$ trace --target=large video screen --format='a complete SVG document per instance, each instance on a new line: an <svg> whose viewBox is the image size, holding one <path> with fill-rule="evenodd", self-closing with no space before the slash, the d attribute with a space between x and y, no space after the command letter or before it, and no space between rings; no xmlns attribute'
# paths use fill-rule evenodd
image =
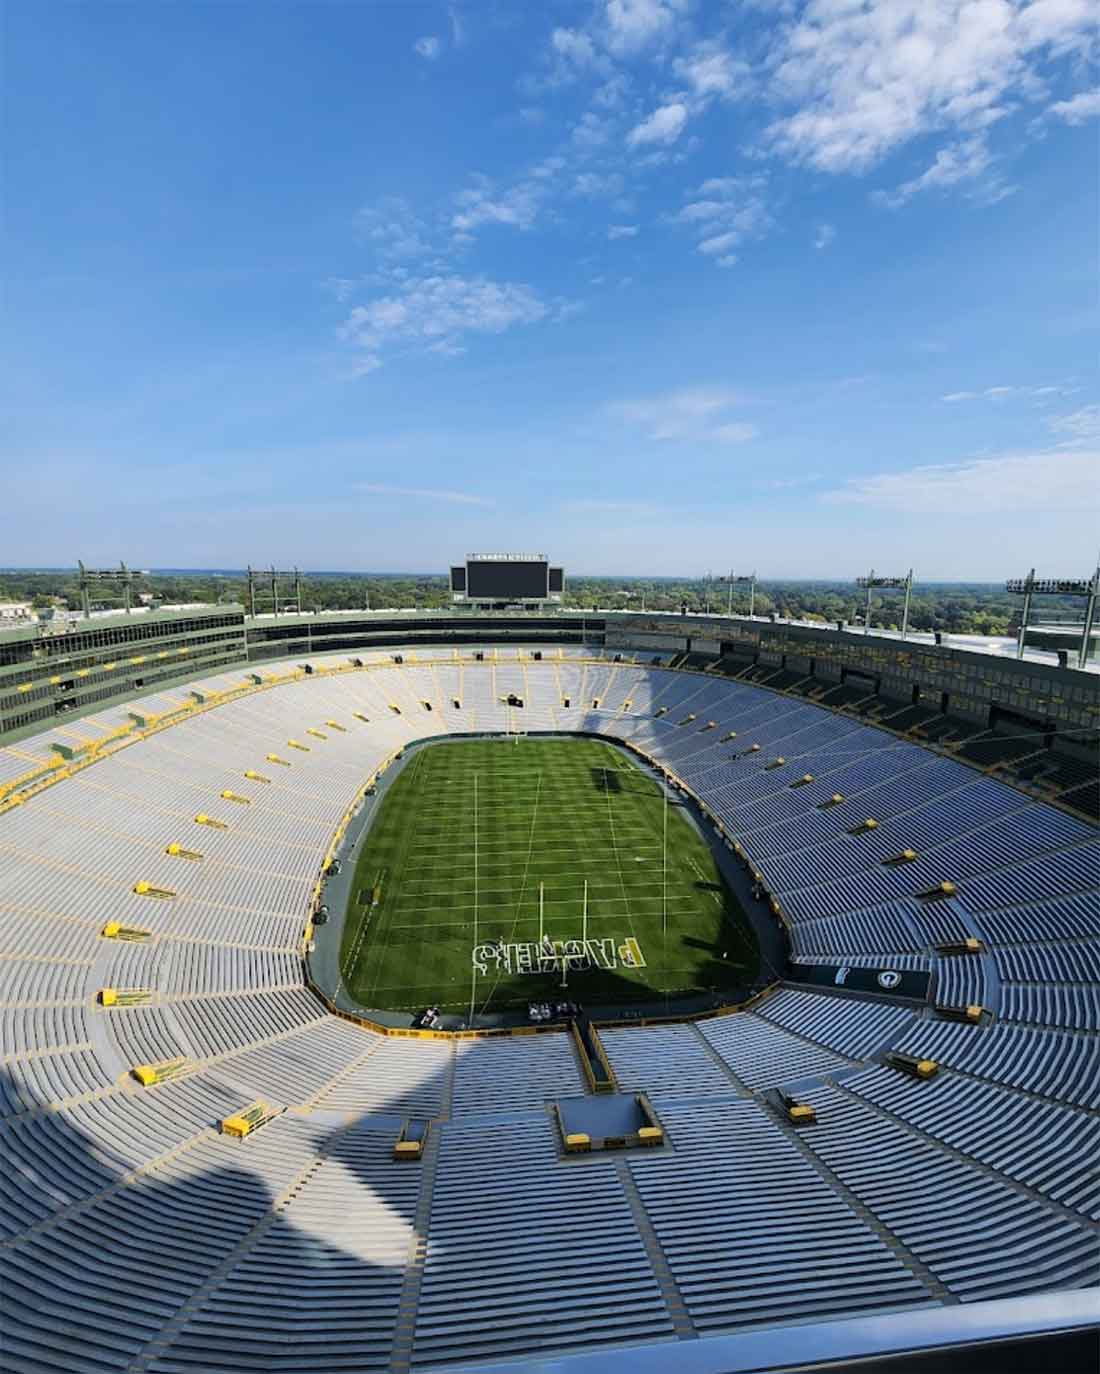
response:
<svg viewBox="0 0 1100 1374"><path fill-rule="evenodd" d="M545 560L535 561L472 561L467 564L467 579L466 596L475 599L481 598L498 600L545 599L548 593L548 565Z"/></svg>
<svg viewBox="0 0 1100 1374"><path fill-rule="evenodd" d="M465 593L466 589L466 570L465 565L457 566L451 566L450 572L451 588L452 593Z"/></svg>
<svg viewBox="0 0 1100 1374"><path fill-rule="evenodd" d="M562 593L564 590L564 570L560 567L549 567L549 589L550 593Z"/></svg>

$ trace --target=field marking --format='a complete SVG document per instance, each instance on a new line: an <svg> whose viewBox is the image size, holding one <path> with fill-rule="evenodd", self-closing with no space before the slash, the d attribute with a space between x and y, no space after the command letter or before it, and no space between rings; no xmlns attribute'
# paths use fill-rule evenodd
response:
<svg viewBox="0 0 1100 1374"><path fill-rule="evenodd" d="M689 856L689 862L698 874L702 883L709 884L711 880L707 879L706 875L696 862L693 856ZM709 894L714 900L724 907L724 903L722 900L722 893L711 890Z"/></svg>
<svg viewBox="0 0 1100 1374"><path fill-rule="evenodd" d="M378 937L381 941L375 965L376 970L380 970L384 963L384 958L388 943L385 933L389 923L389 912L385 912L378 926ZM404 871L407 843L411 830L411 826L404 834L405 843L401 847L399 859L393 866L395 883L399 883ZM410 788L416 780L423 759L428 751L420 749L409 775ZM366 1004L370 1004L376 990L377 972L368 985ZM385 899L384 891L381 898L384 905Z"/></svg>
<svg viewBox="0 0 1100 1374"><path fill-rule="evenodd" d="M613 846L615 847L615 857L619 872L620 882L624 901L629 903L621 859L615 839L615 834L611 798L612 794L609 788L605 790L608 804L608 817ZM631 937L637 942L637 934L628 908L627 916L629 921Z"/></svg>
<svg viewBox="0 0 1100 1374"><path fill-rule="evenodd" d="M448 922L416 922L408 924L391 924L391 929L430 931L454 928L468 928L470 924L469 920ZM602 921L623 923L624 918L623 913L612 912L597 914L589 911L589 923ZM512 919L506 914L497 917L487 916L483 918L485 922L503 925ZM552 916L548 914L546 918L547 926L552 921L559 923L574 919L567 914ZM646 919L658 919L660 915L659 910L651 915L647 913L638 913ZM533 916L522 916L520 920L537 924L537 914ZM689 905L683 914L688 914L695 908ZM510 907L500 908L506 913ZM670 912L673 907L670 901Z"/></svg>
<svg viewBox="0 0 1100 1374"><path fill-rule="evenodd" d="M472 889L462 892L449 891L439 892L411 892L398 897L394 909L400 912L423 911L432 909L433 898L436 907L450 899L465 899L474 896ZM552 883L540 878L546 889L546 906L576 902L577 880ZM479 900L485 899L492 903L510 905L514 901L515 883L479 890ZM622 890L618 882L604 883L589 879L589 892L592 899L598 901L620 901L622 896L612 894L609 890L612 886ZM670 885L670 889L695 890L689 879L680 879ZM660 900L647 889L645 896L640 888L636 900ZM460 900L448 909L466 909L470 904L464 900ZM551 893L568 893L568 896L552 896ZM583 875L579 881L583 884Z"/></svg>
<svg viewBox="0 0 1100 1374"><path fill-rule="evenodd" d="M519 894L516 900L516 909L509 935L509 944L515 932L515 926L520 918L520 910L527 885L533 848L542 775L540 770L536 787L536 793L532 811L528 848ZM501 977L498 963L498 971L496 979L481 1007L481 1015L486 1012L500 983ZM476 985L476 967L475 969L475 987Z"/></svg>

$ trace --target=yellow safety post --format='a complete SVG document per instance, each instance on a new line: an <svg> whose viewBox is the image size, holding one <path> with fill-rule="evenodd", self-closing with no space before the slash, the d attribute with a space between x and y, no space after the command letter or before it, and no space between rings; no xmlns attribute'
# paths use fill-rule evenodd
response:
<svg viewBox="0 0 1100 1374"><path fill-rule="evenodd" d="M878 820L872 817L867 817L855 826L850 828L848 833L854 836L869 832L878 828Z"/></svg>
<svg viewBox="0 0 1100 1374"><path fill-rule="evenodd" d="M939 1071L938 1062L929 1058L897 1052L887 1054L885 1063L912 1077L922 1080L929 1080L937 1075Z"/></svg>
<svg viewBox="0 0 1100 1374"><path fill-rule="evenodd" d="M814 775L811 773L806 773L800 778L794 781L790 785L793 789L814 782Z"/></svg>
<svg viewBox="0 0 1100 1374"><path fill-rule="evenodd" d="M357 711L353 711L352 714L355 718L365 723L369 723L369 718L364 713Z"/></svg>
<svg viewBox="0 0 1100 1374"><path fill-rule="evenodd" d="M220 1123L220 1132L241 1139L271 1120L276 1113L264 1101L257 1101L239 1112L223 1119Z"/></svg>
<svg viewBox="0 0 1100 1374"><path fill-rule="evenodd" d="M269 784L271 779L253 770L246 770L243 775L246 779L265 784Z"/></svg>
<svg viewBox="0 0 1100 1374"><path fill-rule="evenodd" d="M147 881L140 880L134 884L132 891L137 895L164 900L169 900L175 898L177 894L174 890L156 887Z"/></svg>
<svg viewBox="0 0 1100 1374"><path fill-rule="evenodd" d="M915 861L918 857L917 851L907 848L894 855L882 860L883 865L896 866Z"/></svg>
<svg viewBox="0 0 1100 1374"><path fill-rule="evenodd" d="M143 941L151 938L151 932L143 929L123 926L119 921L108 921L100 931L102 938L133 942Z"/></svg>
<svg viewBox="0 0 1100 1374"><path fill-rule="evenodd" d="M983 952L984 946L980 940L974 937L967 937L960 941L951 941L938 944L934 947L936 953L945 956L954 956L979 954Z"/></svg>
<svg viewBox="0 0 1100 1374"><path fill-rule="evenodd" d="M251 799L236 793L229 789L223 789L220 794L221 798L239 804L251 804Z"/></svg>
<svg viewBox="0 0 1100 1374"><path fill-rule="evenodd" d="M833 794L830 798L820 803L818 809L826 809L841 804L845 801L845 795L838 792Z"/></svg>
<svg viewBox="0 0 1100 1374"><path fill-rule="evenodd" d="M104 1007L128 1007L146 1004L152 1001L153 993L151 989L133 988L118 989L112 988L105 988L100 990L98 997L99 1003Z"/></svg>
<svg viewBox="0 0 1100 1374"><path fill-rule="evenodd" d="M325 723L327 726L339 732L347 733L346 728L334 720L329 719Z"/></svg>
<svg viewBox="0 0 1100 1374"><path fill-rule="evenodd" d="M314 737L322 740L326 740L327 736L319 730L310 726L306 731L306 733Z"/></svg>
<svg viewBox="0 0 1100 1374"><path fill-rule="evenodd" d="M147 1087L170 1079L177 1076L189 1067L189 1062L185 1057L161 1062L134 1066L130 1072L141 1085Z"/></svg>
<svg viewBox="0 0 1100 1374"><path fill-rule="evenodd" d="M288 762L272 752L266 755L266 761L283 766L289 767L293 766Z"/></svg>
<svg viewBox="0 0 1100 1374"><path fill-rule="evenodd" d="M309 746L306 746L294 739L289 739L287 742L288 746L297 750L304 752L310 752Z"/></svg>
<svg viewBox="0 0 1100 1374"><path fill-rule="evenodd" d="M205 813L198 813L194 818L196 824L203 825L212 828L224 830L228 829L228 825L221 821L211 817Z"/></svg>
<svg viewBox="0 0 1100 1374"><path fill-rule="evenodd" d="M184 848L179 842L173 842L166 846L165 852L170 856L182 858L193 861L201 861L203 857L202 853Z"/></svg>
<svg viewBox="0 0 1100 1374"><path fill-rule="evenodd" d="M777 757L764 766L766 771L777 769L785 765L786 761L785 757L781 756L777 756Z"/></svg>
<svg viewBox="0 0 1100 1374"><path fill-rule="evenodd" d="M950 880L944 880L932 887L916 894L919 898L934 899L954 896L957 891L955 883Z"/></svg>

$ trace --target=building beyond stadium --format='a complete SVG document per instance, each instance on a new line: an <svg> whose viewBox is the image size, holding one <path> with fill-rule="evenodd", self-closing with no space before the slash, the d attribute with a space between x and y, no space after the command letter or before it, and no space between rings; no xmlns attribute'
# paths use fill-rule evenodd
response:
<svg viewBox="0 0 1100 1374"><path fill-rule="evenodd" d="M256 618L222 608L94 618L58 635L20 628L0 632L0 989L3 1006L0 1368L81 1371L520 1369L551 1357L560 1371L750 1370L889 1359L894 1370L933 1347L961 1367L1078 1369L1095 1362L1100 1272L1100 838L1096 835L1098 675L1030 658L1006 659L962 647L738 618L562 613L365 613ZM687 1020L592 1029L589 1042L557 1026L514 1034L417 1035L335 1014L307 984L305 961L325 863L372 780L405 745L450 734L595 734L635 749L693 797L757 886L806 978L776 977L750 1004ZM612 1099L657 1134L616 1127ZM871 988L865 969L897 974Z"/></svg>

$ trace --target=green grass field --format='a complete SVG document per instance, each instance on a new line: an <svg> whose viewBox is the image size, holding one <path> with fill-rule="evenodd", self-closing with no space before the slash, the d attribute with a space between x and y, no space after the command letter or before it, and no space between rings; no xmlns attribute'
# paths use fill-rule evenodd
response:
<svg viewBox="0 0 1100 1374"><path fill-rule="evenodd" d="M704 841L675 804L667 805L659 785L618 750L599 741L519 739L440 743L419 750L390 787L362 844L342 939L341 972L344 988L362 1005L406 1011L437 1003L446 1011L496 1011L559 995L591 1003L636 1001L744 986L758 971L756 940ZM543 934L557 944L552 955L539 943L541 898ZM473 950L503 940L503 952L481 950L477 970ZM561 946L583 938L586 881L588 945ZM667 819L667 880L662 857ZM568 992L561 994L563 955Z"/></svg>

